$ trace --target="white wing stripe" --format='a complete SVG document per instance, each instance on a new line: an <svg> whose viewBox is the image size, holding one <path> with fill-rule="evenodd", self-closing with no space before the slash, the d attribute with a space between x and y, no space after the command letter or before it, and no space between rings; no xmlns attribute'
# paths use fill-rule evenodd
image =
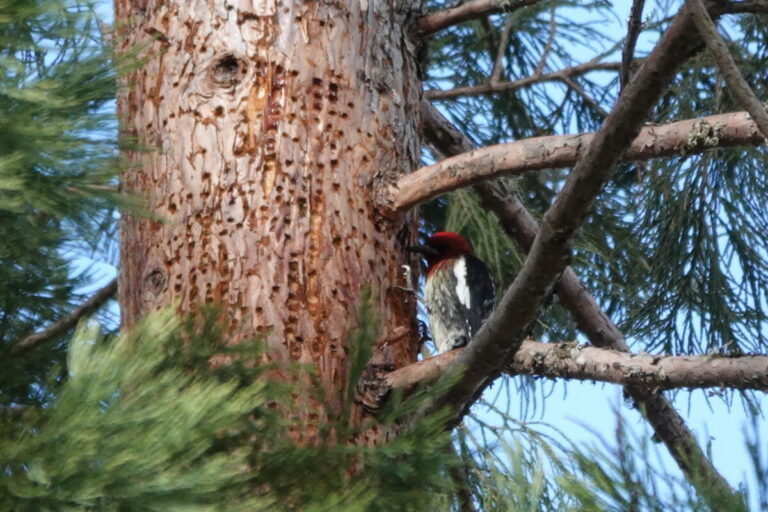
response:
<svg viewBox="0 0 768 512"><path fill-rule="evenodd" d="M456 279L456 294L460 303L468 309L471 309L470 291L467 280L467 271L466 258L462 256L458 258L453 268Z"/></svg>

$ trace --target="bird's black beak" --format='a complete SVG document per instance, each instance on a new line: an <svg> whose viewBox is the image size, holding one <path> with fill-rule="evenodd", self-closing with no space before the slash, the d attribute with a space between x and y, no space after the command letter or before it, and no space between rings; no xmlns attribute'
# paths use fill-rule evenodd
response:
<svg viewBox="0 0 768 512"><path fill-rule="evenodd" d="M409 246L405 249L409 252L413 252L421 254L425 256L438 256L438 251L432 247L425 244L414 246Z"/></svg>

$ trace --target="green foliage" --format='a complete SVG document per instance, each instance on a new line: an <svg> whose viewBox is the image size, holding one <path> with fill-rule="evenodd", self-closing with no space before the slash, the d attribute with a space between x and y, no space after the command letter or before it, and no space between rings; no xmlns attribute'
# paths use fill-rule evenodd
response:
<svg viewBox="0 0 768 512"><path fill-rule="evenodd" d="M83 300L76 290L92 281L87 271L73 269L71 261L74 255L108 245L115 228L116 180L117 166L114 116L109 108L115 93L115 73L109 50L102 43L94 14L87 3L61 0L0 1L0 174L0 299L0 353L25 336L56 320ZM62 363L63 349L48 353L44 362L40 359L17 362L13 372L0 371L0 403L38 403L47 399L42 377Z"/></svg>
<svg viewBox="0 0 768 512"><path fill-rule="evenodd" d="M712 349L733 352L761 351L765 346L766 303L764 291L768 287L765 203L768 199L764 150L731 149L690 157L619 166L596 203L575 244L573 264L580 278L626 335L649 351L662 349L674 353L701 353ZM603 1L583 4L555 0L470 22L440 32L432 40L432 58L425 89L448 89L487 83L500 47L504 56L500 80L513 81L587 62L587 55L599 55L607 62L620 62L622 41L601 30L614 8ZM438 102L442 111L480 146L545 134L571 133L595 130L619 93L615 71L572 76L572 82L539 83L489 95L462 95ZM468 235L503 283L508 283L520 266L520 256L469 192L463 190L422 207L428 230L449 226ZM682 70L657 107L652 122L662 123L739 109L709 57L702 53ZM766 96L766 50L765 15L745 15L724 24L741 69L759 97ZM529 173L513 181L522 201L536 216L545 212L567 177L567 169ZM567 339L575 335L574 325L556 304L543 313L535 335L542 338ZM646 5L644 23L646 34L660 35L680 5L662 1ZM500 40L507 23L514 27L506 44ZM636 57L640 59L646 51L641 41Z"/></svg>
<svg viewBox="0 0 768 512"><path fill-rule="evenodd" d="M596 436L596 443L577 447L569 438L568 434L539 423L523 423L503 414L498 415L502 422L491 424L478 415L468 417L461 429L457 429L455 442L469 491L479 510L505 510L547 512L563 511L634 512L698 511L703 512L747 510L741 500L754 493L760 504L764 498L766 482L758 470L757 489L742 488L740 495L704 496L689 482L673 472L670 459L658 451L658 446L651 443L648 432L633 434L628 430L624 419L617 412L615 435L607 439ZM765 470L765 462L760 452L759 431L755 422L747 438L747 446L753 449L754 463Z"/></svg>
<svg viewBox="0 0 768 512"><path fill-rule="evenodd" d="M655 512L678 511L715 511L726 510L736 512L747 510L740 495L702 495L688 482L680 477L670 474L659 457L657 464L652 463L654 448L649 445L648 438L628 435L623 419L617 415L616 435L613 443L603 442L603 447L574 448L569 455L573 463L572 469L560 476L559 482L563 489L576 498L579 510L590 511L651 511Z"/></svg>
<svg viewBox="0 0 768 512"><path fill-rule="evenodd" d="M688 483L647 462L649 447L644 438L628 439L620 422L614 448L580 450L570 445L561 434L542 425L521 423L509 417L498 427L471 415L456 432L454 456L445 450L451 441L442 414L401 423L440 389L441 384L399 401L378 419L352 424L348 400L340 410L327 406L318 428L328 434L312 445L297 445L290 433L299 417L290 411L297 394L307 393L320 403L321 390L311 385L287 384L286 375L302 375L306 368L282 367L280 382L268 378L275 366L253 364L263 349L257 340L226 347L218 314L211 308L197 318L182 322L170 309L149 316L131 332L105 339L96 327L80 327L69 346L66 380L51 389L56 398L48 407L23 409L12 416L0 415L0 461L0 509L18 511L73 510L306 510L411 511L456 509L459 488L469 493L480 510L560 511L581 510L711 510ZM350 334L350 343L369 348L378 336L378 321L370 300L361 304L359 328ZM400 434L377 446L349 443L371 428L395 428ZM360 373L351 373L348 388Z"/></svg>
<svg viewBox="0 0 768 512"><path fill-rule="evenodd" d="M541 386L521 385L513 398L509 381L496 388L498 400L484 405L502 424L492 425L476 410L455 433L453 448L441 413L415 421L409 416L450 382L450 377L410 396L395 395L379 417L353 422L354 389L377 337L380 321L369 298L361 303L359 327L349 335L347 383L339 399L330 399L307 367L254 364L264 352L258 340L229 345L215 309L204 309L198 317L179 320L169 310L150 317L130 332L108 337L85 325L42 350L8 361L2 355L16 341L61 317L82 299L76 292L92 275L72 270L71 258L84 250L106 250L114 239L118 140L111 105L121 62L112 62L90 5L76 0L0 0L0 293L0 510L366 510L459 510L459 495L466 490L481 510L708 510L719 497L699 496L661 463L646 462L654 448L643 437L631 438L619 424L614 443L578 450L557 434L543 435L544 427L516 422L503 408L517 402L526 415L546 393ZM577 239L573 266L607 312L647 351L764 350L766 319L766 163L763 151L730 150L618 168ZM507 14L491 16L442 31L431 40L432 56L426 88L449 88L486 82L500 46L505 57L500 79L514 80L584 62L584 53L596 51L615 61L621 44L601 32L609 3L550 0ZM539 84L487 96L460 97L440 102L441 109L480 146L538 135L595 130L619 90L612 73L572 76L572 83ZM519 269L523 257L471 193L462 190L423 207L424 230L448 229L463 232L493 269L502 291ZM738 109L706 55L690 63L658 106L653 121L664 121ZM762 98L765 94L768 31L765 17L744 16L731 26L741 67ZM554 169L507 180L535 216L546 211L568 172ZM534 334L542 339L572 339L575 327L556 302L542 314ZM747 436L762 508L768 507L765 444L756 420ZM297 446L291 433L308 425L293 401L298 394L317 407L315 444ZM675 5L647 9L646 31L663 30ZM378 447L357 443L373 428L400 433ZM513 29L504 45L499 37L508 23ZM741 503L722 503L718 509L739 510ZM446 7L456 2L433 1L431 8Z"/></svg>
<svg viewBox="0 0 768 512"><path fill-rule="evenodd" d="M629 212L636 224L633 235L644 252L644 267L650 278L643 280L634 299L628 302L630 310L623 328L649 340L648 347L690 353L716 349L731 352L762 351L765 345L766 305L763 291L768 283L765 261L768 247L764 234L768 225L764 207L768 186L764 172L766 157L763 150L738 148L708 152L704 155L650 163L637 169L634 191L635 207ZM729 92L709 55L703 52L676 79L657 107L654 121L658 122L742 110ZM764 63L768 56L763 28L759 21L765 16L746 16L726 25L735 42L729 46L746 78L760 98L767 93ZM717 136L716 128L704 136Z"/></svg>
<svg viewBox="0 0 768 512"><path fill-rule="evenodd" d="M92 216L105 207L105 199L112 197L104 190L114 183L117 167L115 158L114 117L105 108L115 97L115 76L108 49L101 44L95 18L86 5L51 0L29 2L6 2L0 8L7 16L0 18L0 105L4 121L0 127L0 212L37 219L36 229L44 230L48 219L61 220L90 232L94 229ZM66 231L68 227L54 222L50 227Z"/></svg>
<svg viewBox="0 0 768 512"><path fill-rule="evenodd" d="M388 421L376 427L402 430L402 434L379 446L356 445L347 442L375 425L373 421L355 427L350 424L349 401L340 413L328 409L325 431L338 433L317 444L299 447L290 436L292 417L286 413L295 393L318 393L317 389L270 381L263 373L270 368L252 363L260 350L259 342L244 342L235 348L225 348L213 312L183 326L172 311L168 310L150 316L131 332L106 340L95 327L79 329L69 346L66 377L49 408L24 410L20 421L0 421L2 471L0 475L0 510L283 510L425 510L439 502L448 503L451 484L445 473L450 461L443 449L450 440L441 414L398 428L401 415L391 414ZM364 316L351 341L370 346L377 332L376 321ZM211 366L210 360L224 357L229 362ZM373 315L370 305L362 307L362 315ZM401 410L410 411L418 405L410 403ZM298 368L283 368L283 372L298 372Z"/></svg>
<svg viewBox="0 0 768 512"><path fill-rule="evenodd" d="M244 388L177 367L169 367L166 354L171 343L178 342L174 334L179 325L173 313L167 311L149 318L130 333L110 342L99 336L97 328L81 328L72 340L67 360L68 376L51 407L35 412L33 424L5 425L4 442L0 447L5 470L0 478L0 508L11 510L205 510L214 503L233 500L233 509L252 510L261 508L268 503L266 499L238 498L242 491L236 484L244 482L250 447L244 446L232 453L209 453L219 433L226 429L241 428L251 410L265 407L264 385L256 381Z"/></svg>
<svg viewBox="0 0 768 512"><path fill-rule="evenodd" d="M469 486L482 510L513 510L522 512L575 510L572 499L558 487L553 475L561 474L567 466L566 449L555 437L562 437L555 431L549 434L544 433L545 426L538 424L526 424L508 418L510 423L503 429L492 428L477 421L479 428L465 427L457 431L457 444Z"/></svg>

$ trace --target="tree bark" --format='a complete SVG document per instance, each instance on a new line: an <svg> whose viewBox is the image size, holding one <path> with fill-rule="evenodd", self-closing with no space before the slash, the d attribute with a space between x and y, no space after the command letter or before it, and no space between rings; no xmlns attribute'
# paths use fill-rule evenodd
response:
<svg viewBox="0 0 768 512"><path fill-rule="evenodd" d="M683 6L632 81L620 95L615 105L572 170L554 201L543 216L540 228L522 267L494 310L454 363L464 369L461 379L435 399L433 409L449 406L459 419L482 392L499 374L505 362L511 359L522 343L525 331L534 321L543 303L552 292L557 281L568 265L571 241L587 216L593 202L609 178L612 170L641 129L645 119L680 65L697 53L703 44L693 30L689 11Z"/></svg>
<svg viewBox="0 0 768 512"><path fill-rule="evenodd" d="M768 391L768 355L748 355L732 356L716 355L674 356L642 353L638 354L583 345L574 342L556 343L545 343L526 339L503 372L508 375L531 375L541 377L611 383L639 388L651 389L655 392L673 389L721 388ZM360 398L370 410L377 410L392 390L410 390L437 380L444 372L450 371L451 365L465 348L459 348L423 360L392 372L373 376L360 384Z"/></svg>
<svg viewBox="0 0 768 512"><path fill-rule="evenodd" d="M382 206L391 210L390 215L408 210L421 203L453 190L503 175L518 175L526 172L569 167L574 165L590 145L595 136L594 132L581 134L542 136L470 150L447 158L434 164L426 166L400 178L390 189L388 195L382 194ZM763 145L767 141L748 112L732 112L643 128L622 156L622 162L641 161L678 155L698 154L712 149L751 145Z"/></svg>
<svg viewBox="0 0 768 512"><path fill-rule="evenodd" d="M175 303L181 313L195 313L204 303L219 306L232 342L257 336L267 341L271 361L304 363L314 369L330 404L339 407L346 376L346 333L354 326L362 289L369 284L386 327L406 327L407 335L389 339L388 353L393 368L414 362L418 343L413 299L402 290L401 263L416 264L404 250L416 238L415 216L385 222L375 214L373 190L415 167L420 151L417 127L421 90L408 31L412 10L397 10L385 2L344 2L256 1L252 2L115 0L118 52L145 45L144 64L129 76L117 102L122 131L148 150L126 152L134 164L122 177L123 189L144 198L151 218L125 214L122 219L119 297L124 328L130 328L145 313ZM316 436L314 425L323 414L307 400L297 440L310 443Z"/></svg>
<svg viewBox="0 0 768 512"><path fill-rule="evenodd" d="M727 483L708 460L692 432L674 408L662 394L648 389L644 386L631 385L626 388L635 404L651 425L656 435L666 446L685 474L693 477L690 460L698 460L702 463L697 470L703 471L707 482L715 482L715 488L727 490ZM557 293L565 308L569 311L577 326L595 346L622 351L630 351L623 335L596 302L594 298L579 280L571 268L567 266L559 282ZM514 194L510 195L498 183L484 182L474 186L484 207L495 214L504 229L523 251L528 253L539 231L538 225ZM427 101L422 103L422 130L425 137L439 152L447 156L468 152L473 149L472 143L433 108Z"/></svg>

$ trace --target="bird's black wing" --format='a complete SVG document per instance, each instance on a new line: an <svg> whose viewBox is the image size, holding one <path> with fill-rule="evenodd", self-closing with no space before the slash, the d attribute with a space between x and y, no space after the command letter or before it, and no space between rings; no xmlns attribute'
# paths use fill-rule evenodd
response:
<svg viewBox="0 0 768 512"><path fill-rule="evenodd" d="M466 271L467 275L466 279L470 286L471 302L471 308L467 311L470 333L470 337L477 333L482 324L493 310L495 303L495 287L493 278L491 273L487 266L479 259L472 255L466 255Z"/></svg>

